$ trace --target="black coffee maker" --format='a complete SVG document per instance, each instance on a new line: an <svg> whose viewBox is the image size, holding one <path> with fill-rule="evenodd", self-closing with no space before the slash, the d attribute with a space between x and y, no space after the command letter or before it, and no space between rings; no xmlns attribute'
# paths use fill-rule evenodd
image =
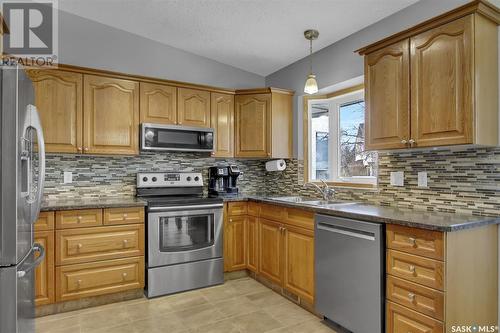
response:
<svg viewBox="0 0 500 333"><path fill-rule="evenodd" d="M208 191L210 196L234 196L238 194L237 179L241 173L238 167L234 165L230 165L226 166L217 166L209 168L209 187Z"/></svg>

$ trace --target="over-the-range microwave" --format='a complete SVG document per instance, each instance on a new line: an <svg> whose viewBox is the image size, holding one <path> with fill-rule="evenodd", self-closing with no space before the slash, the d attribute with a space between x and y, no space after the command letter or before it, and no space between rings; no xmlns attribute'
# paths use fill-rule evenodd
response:
<svg viewBox="0 0 500 333"><path fill-rule="evenodd" d="M205 152L214 152L214 128L206 128L192 127L173 125L164 125L148 123L141 123L141 150L146 151L152 151L156 150L163 151L182 151Z"/></svg>

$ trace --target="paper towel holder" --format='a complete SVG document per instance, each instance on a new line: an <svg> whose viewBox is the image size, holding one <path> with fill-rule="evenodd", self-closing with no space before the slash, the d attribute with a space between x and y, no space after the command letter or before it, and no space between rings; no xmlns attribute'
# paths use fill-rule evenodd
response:
<svg viewBox="0 0 500 333"><path fill-rule="evenodd" d="M286 169L286 163L284 159L276 159L278 160L273 160L266 162L265 167L266 165L266 171L270 172L283 171Z"/></svg>

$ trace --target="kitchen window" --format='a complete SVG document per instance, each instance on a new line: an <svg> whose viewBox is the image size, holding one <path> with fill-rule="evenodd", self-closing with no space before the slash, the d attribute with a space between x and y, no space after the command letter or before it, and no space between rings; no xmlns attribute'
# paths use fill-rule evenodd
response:
<svg viewBox="0 0 500 333"><path fill-rule="evenodd" d="M346 89L343 93L324 96L317 99L311 98L307 100L307 122L305 129L305 143L306 181L318 181L323 180L334 184L373 187L377 181L377 153L364 151L364 134L365 122L364 115L365 105L363 88L358 86L357 89Z"/></svg>

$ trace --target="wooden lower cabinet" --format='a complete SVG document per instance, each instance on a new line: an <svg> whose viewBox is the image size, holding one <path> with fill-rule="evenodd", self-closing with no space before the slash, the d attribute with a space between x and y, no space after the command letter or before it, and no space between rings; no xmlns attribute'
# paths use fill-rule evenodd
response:
<svg viewBox="0 0 500 333"><path fill-rule="evenodd" d="M247 268L251 271L258 272L259 266L259 221L257 217L253 216L248 216L246 225L247 247Z"/></svg>
<svg viewBox="0 0 500 333"><path fill-rule="evenodd" d="M443 323L434 319L388 301L386 305L386 327L387 333L444 333Z"/></svg>
<svg viewBox="0 0 500 333"><path fill-rule="evenodd" d="M34 241L42 245L45 250L45 258L35 270L35 302L36 306L50 304L55 301L54 268L54 230L49 231L39 231L35 232Z"/></svg>
<svg viewBox="0 0 500 333"><path fill-rule="evenodd" d="M56 268L56 301L64 301L105 294L140 288L144 287L144 277L145 269L144 256L130 258L109 260L90 263L60 266Z"/></svg>
<svg viewBox="0 0 500 333"><path fill-rule="evenodd" d="M246 216L231 216L226 220L225 233L225 271L232 271L241 270L246 268L246 243L245 238L246 220Z"/></svg>
<svg viewBox="0 0 500 333"><path fill-rule="evenodd" d="M260 219L259 228L259 243L260 247L259 252L259 274L277 284L282 284L283 257L282 252L283 237L282 235L283 225L280 223L265 219Z"/></svg>
<svg viewBox="0 0 500 333"><path fill-rule="evenodd" d="M290 226L284 226L284 262L285 266L284 271L283 286L294 293L313 304L314 296L314 231Z"/></svg>

